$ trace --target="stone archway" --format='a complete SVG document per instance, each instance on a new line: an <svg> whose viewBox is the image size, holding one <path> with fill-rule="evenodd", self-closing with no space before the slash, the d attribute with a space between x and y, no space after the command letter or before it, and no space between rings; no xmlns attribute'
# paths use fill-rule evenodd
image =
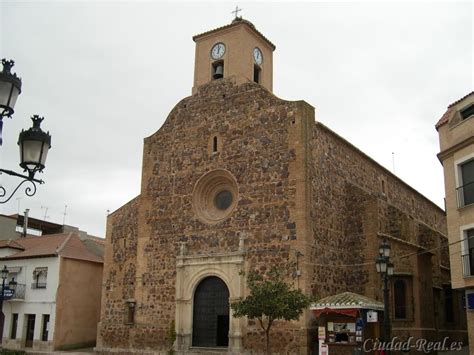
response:
<svg viewBox="0 0 474 355"><path fill-rule="evenodd" d="M215 276L210 276L202 280L197 287L194 295L193 308L193 320L192 345L199 347L227 347L229 343L229 291L225 283L219 278Z"/></svg>
<svg viewBox="0 0 474 355"><path fill-rule="evenodd" d="M203 346L194 342L195 306L195 294L202 294L198 289L208 279L216 279L223 284L228 293L227 302L231 303L244 295L244 277L241 273L244 267L245 253L241 247L239 251L212 255L187 255L185 245L181 249L181 254L177 258L176 295L176 351L185 353L189 352L193 346ZM240 354L242 350L242 336L243 318L233 318L228 306L229 311L228 326L228 332L224 326L223 332L227 331L228 346L226 351L236 354ZM218 321L225 323L225 317L221 317ZM216 311L215 316L226 316ZM217 297L221 300L226 297Z"/></svg>

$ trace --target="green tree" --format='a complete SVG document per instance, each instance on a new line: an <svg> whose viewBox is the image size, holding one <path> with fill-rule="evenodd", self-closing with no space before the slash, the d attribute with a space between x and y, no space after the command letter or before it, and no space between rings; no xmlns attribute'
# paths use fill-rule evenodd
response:
<svg viewBox="0 0 474 355"><path fill-rule="evenodd" d="M265 333L266 339L266 353L270 355L270 330L275 320L297 320L303 312L311 303L312 299L304 294L300 289L293 289L291 285L286 282L283 277L283 273L281 269L274 268L268 273L268 279L253 271L247 275L247 283L250 293L246 298L233 302L231 305L234 317L247 317L250 319L256 319Z"/></svg>

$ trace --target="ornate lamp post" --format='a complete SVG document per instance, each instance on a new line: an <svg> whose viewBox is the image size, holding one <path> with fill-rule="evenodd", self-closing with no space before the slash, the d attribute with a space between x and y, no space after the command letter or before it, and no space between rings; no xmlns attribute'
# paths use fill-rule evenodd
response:
<svg viewBox="0 0 474 355"><path fill-rule="evenodd" d="M393 275L394 269L394 265L390 261L390 253L391 249L389 244L384 240L379 247L379 255L376 261L376 270L380 275L383 281L384 307L383 341L387 344L390 340L391 336L390 312L389 297L389 290L388 285L389 277ZM386 350L386 354L390 354L390 350Z"/></svg>
<svg viewBox="0 0 474 355"><path fill-rule="evenodd" d="M21 79L15 73L11 74L11 69L14 65L14 60L6 60L5 57L2 61L3 69L0 73L0 121L2 121L4 117L10 117L14 112L14 108L16 101L18 97L21 92L21 88L22 84Z"/></svg>
<svg viewBox="0 0 474 355"><path fill-rule="evenodd" d="M31 117L33 122L33 126L27 130L22 130L19 136L18 143L20 150L20 165L27 174L23 175L10 170L0 169L0 174L5 173L9 175L19 177L23 179L8 197L4 187L0 185L0 198L6 198L0 200L0 204L8 202L23 183L29 183L33 186L28 186L24 192L29 196L33 196L36 192L36 183L43 184L44 180L35 179L35 173L43 171L48 151L51 147L51 137L49 132L45 132L39 127L44 118L37 115ZM0 73L0 146L1 144L1 130L4 117L10 117L14 112L14 106L18 96L21 92L21 79L15 74L10 73L15 61L2 59L3 69Z"/></svg>

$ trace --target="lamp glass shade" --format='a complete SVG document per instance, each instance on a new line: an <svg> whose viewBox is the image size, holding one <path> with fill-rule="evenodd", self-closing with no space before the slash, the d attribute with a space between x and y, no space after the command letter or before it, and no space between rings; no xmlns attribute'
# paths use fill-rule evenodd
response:
<svg viewBox="0 0 474 355"><path fill-rule="evenodd" d="M40 117L37 115L32 116L33 127L25 131L22 131L19 136L18 143L20 150L20 165L25 171L28 170L31 179L37 171L41 171L45 168L45 164L48 152L51 147L51 136L39 127L44 117Z"/></svg>
<svg viewBox="0 0 474 355"><path fill-rule="evenodd" d="M0 72L0 114L3 116L11 116L14 112L14 107L16 103L18 97L21 92L21 79L15 74L11 73L11 69L14 65L14 61L2 59L3 68Z"/></svg>
<svg viewBox="0 0 474 355"><path fill-rule="evenodd" d="M390 263L387 264L387 273L390 277L391 276L394 274L394 264L390 262Z"/></svg>
<svg viewBox="0 0 474 355"><path fill-rule="evenodd" d="M379 260L377 260L376 263L376 270L379 274L381 271L381 269Z"/></svg>
<svg viewBox="0 0 474 355"><path fill-rule="evenodd" d="M44 169L47 155L49 148L45 143L40 141L34 140L26 140L20 143L20 156L21 166L31 171L35 170L40 170Z"/></svg>
<svg viewBox="0 0 474 355"><path fill-rule="evenodd" d="M9 82L1 81L0 82L0 105L3 107L8 107L10 106L11 98L11 93L13 84Z"/></svg>
<svg viewBox="0 0 474 355"><path fill-rule="evenodd" d="M20 91L15 87L13 87L12 94L10 99L9 106L13 112L13 110L15 105L18 97L20 93Z"/></svg>
<svg viewBox="0 0 474 355"><path fill-rule="evenodd" d="M389 244L385 241L384 241L380 244L379 249L379 253L381 256L388 257L390 256L390 249L391 249Z"/></svg>
<svg viewBox="0 0 474 355"><path fill-rule="evenodd" d="M379 257L377 261L378 267L378 272L381 273L386 273L387 271L387 262L386 258L382 257Z"/></svg>
<svg viewBox="0 0 474 355"><path fill-rule="evenodd" d="M376 269L378 273L385 273L387 269L387 263L384 257L380 256L379 256L376 261Z"/></svg>
<svg viewBox="0 0 474 355"><path fill-rule="evenodd" d="M6 279L7 278L9 274L9 270L7 269L6 264L3 269L1 271L1 275L2 279Z"/></svg>

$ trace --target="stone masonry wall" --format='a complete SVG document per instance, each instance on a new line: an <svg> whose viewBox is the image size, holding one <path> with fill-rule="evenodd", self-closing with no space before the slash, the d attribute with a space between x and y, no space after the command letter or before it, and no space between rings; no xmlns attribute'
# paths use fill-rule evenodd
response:
<svg viewBox="0 0 474 355"><path fill-rule="evenodd" d="M168 330L176 316L176 258L183 242L189 255L237 252L240 236L245 236L246 268L265 273L273 266L284 267L288 272L288 279L307 293L319 298L350 290L381 300L380 281L373 264L382 236L389 235L398 272L411 274L414 280L422 280L423 285L413 284L413 318L399 325L407 327L434 326L433 320L421 317L422 306L436 308L431 288L449 282L447 252L439 248L445 241L446 225L443 211L320 123L314 122L314 110L307 103L283 101L255 83L236 85L231 77L201 86L196 94L179 101L157 133L145 139L141 195L108 217L102 314L98 345L102 349L117 349L165 351L168 347ZM224 169L234 176L237 183L238 205L228 218L217 224L206 224L198 218L193 207L193 190L200 177L214 169ZM309 312L297 322L277 322L273 330L272 347L284 353L306 353L315 341L315 321ZM263 350L264 336L258 325L249 319L243 330L243 345L246 350L258 352ZM135 321L133 325L125 324L125 303L128 299L136 302ZM427 258L405 257L420 249L432 250ZM218 138L218 152L211 150L214 135Z"/></svg>
<svg viewBox="0 0 474 355"><path fill-rule="evenodd" d="M101 313L101 320L99 325L97 346L101 347L108 344L113 344L117 348L127 347L130 334L130 327L126 324L126 300L133 299L136 285L135 268L137 253L138 219L138 208L140 201L139 196L108 216L105 247Z"/></svg>
<svg viewBox="0 0 474 355"><path fill-rule="evenodd" d="M299 114L297 104L279 99L257 84L249 83L237 86L229 79L211 83L200 88L198 93L179 102L158 132L145 139L143 165L142 190L140 198L137 257L135 261L140 287L134 292L137 303L135 326L130 328L129 338L124 346L139 349L166 349L166 333L175 316L175 293L176 259L181 242L185 242L188 254L224 253L238 250L239 235L246 235L246 267L264 273L274 266L285 267L294 260L294 247L297 237L297 227L294 219L296 182L290 179L290 164L295 161L296 153L288 139L294 118ZM194 185L202 175L215 169L225 169L235 177L238 185L238 206L229 218L215 225L205 224L195 216L192 201ZM306 333L301 334L300 325L286 322L274 327L279 336L274 339L273 346L283 349L297 348L306 345ZM263 349L263 334L250 324L244 335L244 347L255 350ZM213 154L208 143L213 136L219 137L219 151Z"/></svg>
<svg viewBox="0 0 474 355"><path fill-rule="evenodd" d="M312 294L319 298L345 291L360 293L383 301L380 279L375 270L375 260L380 242L387 237L392 247L392 259L395 264L395 272L399 274L412 275L413 297L408 300L413 309L413 317L403 322L394 323L394 333L397 328L430 328L444 329L450 326L445 323L436 324L431 314L444 311L441 302L434 304L433 287L441 288L449 282L448 274L449 262L447 250L446 219L442 210L322 124L316 123L313 128L311 177L312 195L312 207L311 212L313 235L311 258L307 263L313 266ZM460 330L466 325L460 320L455 326L449 328ZM437 334L418 334L431 337ZM461 311L458 305L454 312ZM415 255L423 250L425 254Z"/></svg>

